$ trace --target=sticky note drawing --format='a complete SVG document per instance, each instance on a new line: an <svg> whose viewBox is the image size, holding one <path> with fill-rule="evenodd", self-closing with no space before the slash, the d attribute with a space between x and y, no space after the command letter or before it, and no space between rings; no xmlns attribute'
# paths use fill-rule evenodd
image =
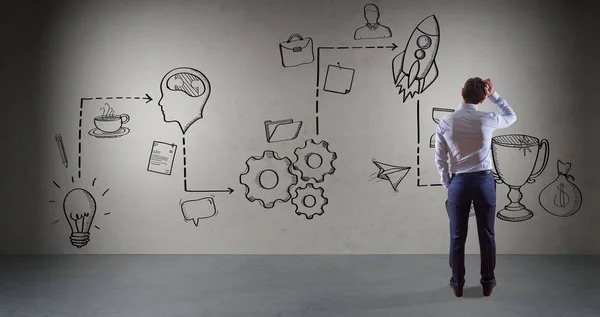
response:
<svg viewBox="0 0 600 317"><path fill-rule="evenodd" d="M354 69L340 66L338 62L338 65L329 65L327 70L324 88L324 91L341 94L348 94L351 90L353 82L355 71Z"/></svg>

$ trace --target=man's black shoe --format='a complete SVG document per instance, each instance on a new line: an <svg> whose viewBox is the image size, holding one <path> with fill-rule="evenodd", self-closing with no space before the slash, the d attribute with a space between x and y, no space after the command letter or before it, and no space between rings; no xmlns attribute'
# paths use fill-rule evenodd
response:
<svg viewBox="0 0 600 317"><path fill-rule="evenodd" d="M450 284L449 284L453 291L455 296L458 297L462 297L463 295L463 290L462 288L458 289L455 288L452 284L451 282Z"/></svg>
<svg viewBox="0 0 600 317"><path fill-rule="evenodd" d="M494 279L494 281L491 285L489 284L485 284L483 287L483 295L486 296L490 296L494 287L496 286L496 282Z"/></svg>

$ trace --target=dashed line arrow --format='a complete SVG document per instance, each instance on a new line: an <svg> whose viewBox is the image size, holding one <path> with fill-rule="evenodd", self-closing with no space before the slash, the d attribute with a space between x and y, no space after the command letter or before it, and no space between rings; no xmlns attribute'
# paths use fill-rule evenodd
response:
<svg viewBox="0 0 600 317"><path fill-rule="evenodd" d="M389 49L394 50L398 47L395 43L392 43L392 45L384 46L347 46L327 47L318 47L317 50L322 49L381 49L385 48Z"/></svg>
<svg viewBox="0 0 600 317"><path fill-rule="evenodd" d="M82 162L81 164L82 158L82 128L83 116L84 104L86 101L97 100L147 100L146 103L147 103L153 100L147 92L144 97L136 96L113 96L97 97L93 97L81 98L80 101L79 113L78 134L78 178L81 178Z"/></svg>
<svg viewBox="0 0 600 317"><path fill-rule="evenodd" d="M188 189L187 184L187 161L186 144L185 135L182 139L183 157L183 169L184 187L184 191L186 192L199 193L223 193L228 192L229 194L233 193L234 190L230 187L226 189L217 189L209 190L211 189L201 190L194 190Z"/></svg>
<svg viewBox="0 0 600 317"><path fill-rule="evenodd" d="M316 115L315 119L316 131L316 135L319 135L319 122L318 111L319 107L318 102L319 95L320 73L320 56L321 50L334 50L357 49L388 49L395 50L398 46L393 42L392 45L382 46L384 45L376 46L348 46L326 47L317 47L317 65L316 98L316 102L315 109Z"/></svg>

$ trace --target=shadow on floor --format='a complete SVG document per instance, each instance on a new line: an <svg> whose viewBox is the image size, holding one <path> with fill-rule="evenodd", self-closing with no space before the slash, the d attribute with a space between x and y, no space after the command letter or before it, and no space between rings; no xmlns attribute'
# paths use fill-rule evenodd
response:
<svg viewBox="0 0 600 317"><path fill-rule="evenodd" d="M468 298L480 298L484 297L483 294L483 288L480 286L474 286L470 287L465 287L463 290L463 297Z"/></svg>
<svg viewBox="0 0 600 317"><path fill-rule="evenodd" d="M374 293L366 294L360 294L338 297L332 296L310 305L312 310L319 311L353 311L381 309L391 309L412 306L433 304L457 301L461 299L455 297L452 290L449 285L425 291L415 292L411 292L405 289L405 293L395 292L397 293L379 294ZM472 286L474 287L465 287L463 291L463 298L483 298L482 287Z"/></svg>

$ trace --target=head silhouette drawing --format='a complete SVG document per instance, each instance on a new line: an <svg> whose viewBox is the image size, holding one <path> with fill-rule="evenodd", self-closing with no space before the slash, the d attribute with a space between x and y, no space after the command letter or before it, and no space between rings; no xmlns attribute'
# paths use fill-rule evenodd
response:
<svg viewBox="0 0 600 317"><path fill-rule="evenodd" d="M380 16L379 8L374 4L366 4L364 8L364 15L366 20L368 24L377 24Z"/></svg>
<svg viewBox="0 0 600 317"><path fill-rule="evenodd" d="M207 77L201 72L195 69L187 67L180 67L172 70L165 75L161 82L161 97L158 103L163 114L163 118L165 122L174 122L178 123L183 134L184 134L192 124L203 117L203 109L210 95L211 88Z"/></svg>

